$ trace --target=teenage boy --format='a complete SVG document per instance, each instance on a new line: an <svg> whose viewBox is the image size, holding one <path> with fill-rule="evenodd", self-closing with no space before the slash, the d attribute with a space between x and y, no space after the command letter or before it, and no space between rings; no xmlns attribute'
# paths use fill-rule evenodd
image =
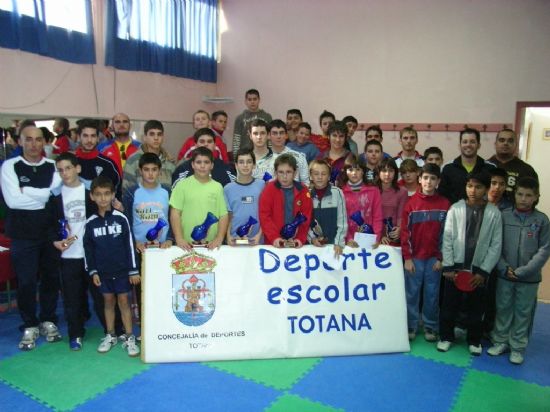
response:
<svg viewBox="0 0 550 412"><path fill-rule="evenodd" d="M223 186L235 180L235 175L228 165L221 160L214 157L212 172L211 173L212 179L218 182ZM196 131L193 137L195 142L195 150L199 147L203 147L209 149L213 154L215 151L215 134L210 128L203 128ZM186 160L178 165L172 175L173 188L181 180L186 179L194 173L191 160Z"/></svg>
<svg viewBox="0 0 550 412"><path fill-rule="evenodd" d="M356 155L359 155L358 150L358 146L356 142L352 139L354 134L358 127L358 121L354 116L348 115L343 118L342 121L346 126L348 131L346 141L346 148Z"/></svg>
<svg viewBox="0 0 550 412"><path fill-rule="evenodd" d="M293 143L296 139L296 136L298 132L299 126L303 121L302 112L298 109L288 109L286 117L286 123L288 134L288 141Z"/></svg>
<svg viewBox="0 0 550 412"><path fill-rule="evenodd" d="M261 179L255 179L252 175L255 165L255 157L252 149L245 149L238 150L235 156L235 163L237 171L237 178L235 182L230 183L224 187L224 194L227 207L229 214L229 223L226 238L227 244L231 246L236 245L235 240L239 237L236 232L239 227L246 224L252 216L258 223L252 225L247 235L249 245L256 245L261 243L262 233L259 223L258 209L259 203L259 197L265 186L265 182Z"/></svg>
<svg viewBox="0 0 550 412"><path fill-rule="evenodd" d="M489 355L496 356L511 350L509 361L514 364L523 364L525 350L527 346L529 335L532 329L538 289L542 276L541 272L543 267L550 257L550 222L547 216L535 208L539 198L539 185L537 180L531 177L524 177L518 181L515 190L515 207L502 212L503 226L503 245L502 254L497 266L497 272L499 276L497 283L496 302L497 312L495 326L492 336L494 346L487 351Z"/></svg>
<svg viewBox="0 0 550 412"><path fill-rule="evenodd" d="M285 242L280 233L284 225L293 222L298 212L303 213L307 220L299 225L295 235L292 239L295 247L299 248L306 242L312 214L312 201L308 189L299 182L294 181L297 170L297 163L295 157L288 153L277 157L274 163L276 179L268 183L260 196L259 211L260 223L264 236L264 244L279 248L284 246Z"/></svg>
<svg viewBox="0 0 550 412"><path fill-rule="evenodd" d="M39 335L44 335L49 343L61 340L61 336L56 325L57 321L56 311L59 285L59 266L58 255L48 236L49 225L50 221L45 206L49 198L51 190L59 186L61 182L53 161L43 157L43 150L45 142L42 131L34 126L27 126L21 130L20 142L23 150L22 155L6 160L1 167L1 188L4 200L8 208L5 226L6 234L11 240L11 258L18 282L17 295L18 308L23 322L23 335L18 348L25 351L32 350ZM37 289L39 289L40 315L37 317ZM38 283L38 273L42 277Z"/></svg>
<svg viewBox="0 0 550 412"><path fill-rule="evenodd" d="M290 149L286 146L287 136L286 124L281 119L275 119L268 125L268 132L269 140L271 143L271 147L275 160L279 155L286 154L290 154L295 157L298 167L298 172L296 179L308 187L309 183L309 176L308 165L304 154Z"/></svg>
<svg viewBox="0 0 550 412"><path fill-rule="evenodd" d="M365 134L365 141L368 141L372 139L378 140L381 143L383 143L383 132L379 125L371 125L366 129ZM389 154L383 151L383 157L384 159L391 158L393 157Z"/></svg>
<svg viewBox="0 0 550 412"><path fill-rule="evenodd" d="M51 217L50 222L50 238L53 242L54 247L59 250L61 257L60 273L61 285L66 320L68 325L69 343L70 349L76 351L82 349L82 340L85 334L84 324L88 314L87 296L88 284L90 279L85 270L83 241L85 230L86 219L96 212L96 206L91 200L89 192L78 177L81 170L77 157L72 153L66 152L59 155L56 160L57 170L62 180L62 186L54 190L46 207ZM94 298L97 317L104 322L104 317L102 300L95 297L99 292L92 284L91 288ZM60 222L66 220L68 233L66 238L60 239L59 233L61 229Z"/></svg>
<svg viewBox="0 0 550 412"><path fill-rule="evenodd" d="M139 149L140 144L132 139L130 136L131 125L130 118L125 113L118 113L112 117L112 125L114 133L114 139L101 144L98 149L106 157L114 161L117 167L118 173L122 176L126 160Z"/></svg>
<svg viewBox="0 0 550 412"><path fill-rule="evenodd" d="M424 164L424 159L416 149L416 145L418 144L418 133L414 128L410 127L404 127L400 132L400 142L402 149L394 158L397 166L399 168L402 162L406 159L412 159L417 163L418 167L422 167Z"/></svg>
<svg viewBox="0 0 550 412"><path fill-rule="evenodd" d="M503 169L507 172L506 186L506 197L513 202L513 191L519 179L523 177L531 177L538 180L537 172L528 164L520 159L516 156L517 136L513 130L509 129L503 129L497 133L495 141L495 155L488 159L490 162Z"/></svg>
<svg viewBox="0 0 550 412"><path fill-rule="evenodd" d="M298 130L295 137L295 140L287 143L287 147L290 149L304 154L306 158L308 164L319 156L320 153L318 148L310 141L311 127L308 122L304 122L299 124Z"/></svg>
<svg viewBox="0 0 550 412"><path fill-rule="evenodd" d="M268 126L266 122L260 119L255 119L249 125L249 134L252 144L252 146L256 161L256 165L252 175L255 178L263 179L266 173L273 177L274 173L273 165L274 159L273 151L268 146Z"/></svg>
<svg viewBox="0 0 550 412"><path fill-rule="evenodd" d="M70 143L71 139L70 138L71 134L70 129L70 125L68 119L64 118L56 118L54 121L53 130L55 134L55 138L52 144L54 148L53 153L55 155L61 154L69 151L71 147Z"/></svg>
<svg viewBox="0 0 550 412"><path fill-rule="evenodd" d="M437 165L437 166L441 168L443 164L443 154L440 148L435 146L431 146L424 151L424 157L425 163L432 163Z"/></svg>
<svg viewBox="0 0 550 412"><path fill-rule="evenodd" d="M425 339L430 342L436 341L439 327L439 290L442 258L440 248L445 218L450 205L449 201L435 192L440 179L440 169L435 165L426 163L421 170L420 179L421 190L412 195L403 209L401 231L401 243L404 262L409 340L413 340L416 336L419 320L419 312L420 294L423 290L423 300L422 315Z"/></svg>
<svg viewBox="0 0 550 412"><path fill-rule="evenodd" d="M508 176L507 172L503 169L498 167L490 170L489 172L491 176L490 187L487 194L488 201L498 207L501 211L508 208L512 207L513 203L505 195L507 186L506 184Z"/></svg>
<svg viewBox="0 0 550 412"><path fill-rule="evenodd" d="M321 114L319 118L319 123L321 130L321 135L311 134L310 139L317 147L321 153L325 152L330 149L330 140L328 130L330 125L336 121L335 115L325 109Z"/></svg>
<svg viewBox="0 0 550 412"><path fill-rule="evenodd" d="M199 147L194 150L191 160L193 175L176 183L173 188L170 200L170 220L171 226L177 246L188 251L192 251L192 241L191 234L194 227L203 223L209 211L220 220L211 226L205 239L209 250L217 248L221 245L226 235L228 224L228 215L223 193L223 186L210 177L214 163L214 157L211 150L205 147Z"/></svg>
<svg viewBox="0 0 550 412"><path fill-rule="evenodd" d="M366 171L365 178L367 184L375 184L378 179L378 167L383 157L383 151L382 144L378 141L373 139L368 141L365 146L365 152L361 155L364 156Z"/></svg>
<svg viewBox="0 0 550 412"><path fill-rule="evenodd" d="M116 199L122 200L122 179L116 164L112 159L107 157L100 153L98 149L99 136L98 121L94 119L83 119L78 122L77 133L79 137L80 144L75 153L81 168L80 177L89 191L92 180L101 175L109 178L115 187Z"/></svg>
<svg viewBox="0 0 550 412"><path fill-rule="evenodd" d="M467 341L470 353L478 357L482 352L481 341L483 328L482 323L485 305L486 285L490 274L500 258L502 242L502 225L501 214L498 208L485 200L490 181L489 173L482 171L467 176L465 189L468 199L462 199L453 205L448 213L445 225L442 250L444 285L440 322L440 340L437 345L437 351L447 352L455 339L454 329L460 308L466 311L464 323L467 328ZM464 293L455 283L458 271L469 271L472 275L468 286L474 289Z"/></svg>
<svg viewBox="0 0 550 412"><path fill-rule="evenodd" d="M193 114L193 126L196 132L197 131L204 128L211 128L210 114L203 110L199 110ZM195 143L194 135L187 138L181 148L178 154L177 160L180 161L183 159L189 159L196 146ZM226 146L221 137L214 134L215 138L215 150L213 150L215 158L220 158L223 162L227 163L229 159Z"/></svg>
<svg viewBox="0 0 550 412"><path fill-rule="evenodd" d="M97 206L97 214L92 215L87 221L84 238L85 262L87 271L95 286L99 287L104 299L104 308L107 332L97 348L98 353L106 353L118 342L115 332L115 305L119 307L125 332L123 348L127 350L129 356L133 357L139 355L139 349L132 331L132 316L128 296L132 285L140 284L140 278L136 262L134 244L128 219L119 210L112 210L111 204L114 198L114 188L111 181L107 177L99 176L92 182L90 196Z"/></svg>
<svg viewBox="0 0 550 412"><path fill-rule="evenodd" d="M211 121L211 129L215 132L216 136L223 140L223 134L227 127L228 121L228 116L226 112L222 110L212 112Z"/></svg>
<svg viewBox="0 0 550 412"><path fill-rule="evenodd" d="M481 145L480 140L480 133L477 129L467 128L460 132L459 141L460 155L451 162L446 164L442 170L441 184L438 189L439 193L446 197L452 204L461 199L466 199L466 194L465 189L467 176L472 173L478 174L483 170L488 172L496 166L477 155L479 149Z"/></svg>
<svg viewBox="0 0 550 412"><path fill-rule="evenodd" d="M406 189L409 197L413 195L417 192L419 185L419 168L417 164L414 160L410 159L405 159L401 164L399 171L402 177L398 182L398 184Z"/></svg>
<svg viewBox="0 0 550 412"><path fill-rule="evenodd" d="M272 121L272 116L260 108L260 94L258 90L254 89L248 89L245 94L245 102L246 108L235 120L234 126L233 147L233 153L237 153L238 149L250 146L251 144L250 138L247 133L249 130L249 124L256 119L260 119L268 123Z"/></svg>
<svg viewBox="0 0 550 412"><path fill-rule="evenodd" d="M161 168L159 172L159 182L164 185L170 186L172 182L172 176L176 167L174 159L171 156L163 147L164 135L164 126L159 120L150 120L145 123L143 141L139 150L129 157L124 168L123 191L127 190L131 187L136 186L141 179L139 162L144 153L153 153L161 160Z"/></svg>

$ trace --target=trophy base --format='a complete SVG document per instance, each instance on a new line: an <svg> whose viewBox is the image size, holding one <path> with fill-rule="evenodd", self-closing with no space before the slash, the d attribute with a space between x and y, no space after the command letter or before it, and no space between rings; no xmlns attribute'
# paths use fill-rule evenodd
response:
<svg viewBox="0 0 550 412"><path fill-rule="evenodd" d="M235 239L235 245L240 246L249 246L250 244L250 242L248 238L245 238L241 239Z"/></svg>
<svg viewBox="0 0 550 412"><path fill-rule="evenodd" d="M203 243L201 242L192 242L191 246L194 248L204 248L208 247L208 242Z"/></svg>
<svg viewBox="0 0 550 412"><path fill-rule="evenodd" d="M296 242L294 240L290 239L288 240L284 240L282 243L282 247L285 248L295 248L296 246Z"/></svg>
<svg viewBox="0 0 550 412"><path fill-rule="evenodd" d="M149 241L145 243L144 247L148 249L159 248L160 248L160 243L157 241L152 241L154 242Z"/></svg>
<svg viewBox="0 0 550 412"><path fill-rule="evenodd" d="M70 245L79 238L77 237L79 236L75 235L63 240L62 247L66 247Z"/></svg>

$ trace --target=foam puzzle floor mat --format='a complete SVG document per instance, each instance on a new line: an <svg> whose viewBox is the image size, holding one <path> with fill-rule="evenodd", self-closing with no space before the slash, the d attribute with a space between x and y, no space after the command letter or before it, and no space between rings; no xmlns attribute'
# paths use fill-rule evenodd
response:
<svg viewBox="0 0 550 412"><path fill-rule="evenodd" d="M20 320L16 311L0 313L0 410L4 411L100 411L170 411L174 410L231 411L452 411L500 411L550 412L550 304L538 304L533 334L522 366L511 365L506 355L491 357L484 352L480 357L471 357L464 341L459 341L446 353L437 352L433 343L425 342L421 335L411 344L411 353L340 357L159 364L144 364L137 358L129 358L119 343L108 354L98 354L96 349L103 332L96 326L88 329L82 352L70 352L66 338L58 343L41 343L31 352L22 352L17 349L20 334L18 327Z"/></svg>

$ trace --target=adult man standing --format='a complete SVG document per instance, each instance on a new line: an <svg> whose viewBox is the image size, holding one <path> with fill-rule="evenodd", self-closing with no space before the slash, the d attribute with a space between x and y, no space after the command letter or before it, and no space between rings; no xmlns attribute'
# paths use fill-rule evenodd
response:
<svg viewBox="0 0 550 412"><path fill-rule="evenodd" d="M98 149L99 136L98 121L93 119L82 119L78 124L77 133L79 136L80 146L75 153L79 161L81 168L80 177L84 182L88 190L93 179L101 175L108 177L113 182L117 199L122 201L122 179L115 162L109 158L101 154Z"/></svg>
<svg viewBox="0 0 550 412"><path fill-rule="evenodd" d="M11 248L11 258L18 282L17 297L18 305L23 323L22 328L23 336L19 344L19 349L27 351L34 348L39 335L44 335L49 343L61 340L61 336L56 325L57 321L56 310L59 288L59 257L48 235L50 220L45 208L50 195L50 190L59 186L61 181L54 162L42 156L45 142L42 131L34 126L28 126L21 130L20 142L23 150L22 155L5 161L1 170L1 188L8 210L6 221L6 234L12 239ZM37 317L37 305L36 298L37 288L39 289L40 315ZM37 280L40 273L40 282Z"/></svg>
<svg viewBox="0 0 550 412"><path fill-rule="evenodd" d="M119 113L113 116L112 125L114 133L114 139L99 146L99 151L105 156L114 161L121 176L123 176L123 170L127 159L140 148L139 142L134 141L130 136L131 125L129 116L123 113Z"/></svg>
<svg viewBox="0 0 550 412"><path fill-rule="evenodd" d="M515 156L517 141L517 135L513 130L505 128L497 133L495 143L495 154L489 160L498 167L503 169L507 172L506 187L506 198L513 200L512 194L517 182L521 177L532 177L538 180L538 176L534 169L528 164Z"/></svg>
<svg viewBox="0 0 550 412"><path fill-rule="evenodd" d="M420 153L416 150L416 146L418 142L418 136L417 132L414 128L410 127L404 127L400 132L400 142L403 150L399 152L394 159L398 168L399 168L404 159L412 159L417 163L418 167L422 167L424 164L424 160Z"/></svg>
<svg viewBox="0 0 550 412"><path fill-rule="evenodd" d="M439 188L439 193L447 198L452 204L466 197L466 191L465 191L467 176L472 173L478 173L485 169L488 172L496 166L477 155L479 149L481 145L480 140L480 134L478 130L473 128L466 128L460 132L459 143L460 155L451 162L443 166Z"/></svg>

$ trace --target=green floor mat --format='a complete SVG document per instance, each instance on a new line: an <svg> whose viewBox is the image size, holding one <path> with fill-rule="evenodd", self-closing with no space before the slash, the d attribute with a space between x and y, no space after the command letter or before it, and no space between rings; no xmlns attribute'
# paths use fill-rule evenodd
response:
<svg viewBox="0 0 550 412"><path fill-rule="evenodd" d="M303 376L321 360L320 358L299 358L295 359L279 359L257 360L230 361L218 362L206 362L205 365L221 370L252 381L273 387L280 390L285 390L291 387Z"/></svg>
<svg viewBox="0 0 550 412"><path fill-rule="evenodd" d="M24 392L38 401L59 410L68 410L106 390L125 381L151 367L141 362L139 358L130 358L119 343L111 351L105 354L99 354L96 349L104 333L99 329L89 329L83 343L83 350L75 352L70 351L67 340L55 343L46 343L41 345L29 352L23 352L0 362L0 379L15 388ZM93 379L82 379L82 376L93 376Z"/></svg>
<svg viewBox="0 0 550 412"><path fill-rule="evenodd" d="M411 342L411 350L407 355L419 357L459 367L468 367L471 363L471 356L468 350L467 345L464 341L459 341L451 346L451 348L447 353L437 351L435 342L427 342L422 336L418 336L415 340Z"/></svg>
<svg viewBox="0 0 550 412"><path fill-rule="evenodd" d="M469 412L482 411L515 412L519 411L532 412L546 412L550 411L550 387L545 387L485 372L473 370L469 370L463 381L462 387L452 412Z"/></svg>
<svg viewBox="0 0 550 412"><path fill-rule="evenodd" d="M321 412L342 411L342 409L337 409L326 406L319 403L312 402L306 399L297 396L291 395L283 395L276 400L266 411L273 412Z"/></svg>

